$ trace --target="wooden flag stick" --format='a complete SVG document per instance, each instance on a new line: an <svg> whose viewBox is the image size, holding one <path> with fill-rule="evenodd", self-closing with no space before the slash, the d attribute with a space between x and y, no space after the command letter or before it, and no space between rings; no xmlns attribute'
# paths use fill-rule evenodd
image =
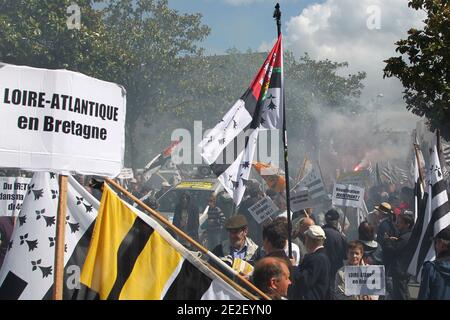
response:
<svg viewBox="0 0 450 320"><path fill-rule="evenodd" d="M419 154L420 146L415 143L413 143L413 146L417 163L417 167L419 176L419 181L422 191L425 190L425 179L423 176L422 171L420 165L421 163Z"/></svg>
<svg viewBox="0 0 450 320"><path fill-rule="evenodd" d="M296 184L303 178L305 171L306 168L306 164L308 160L308 154L306 154L304 158L304 160L301 167L299 172L296 178L295 183Z"/></svg>
<svg viewBox="0 0 450 320"><path fill-rule="evenodd" d="M126 196L132 200L148 212L155 217L163 224L179 236L190 243L197 249L204 254L205 254L216 262L221 265L258 294L259 295L266 300L272 300L268 296L250 282L236 271L227 265L221 260L204 247L181 230L168 221L166 218L157 211L149 207L128 191L119 184L113 180L106 178L105 181L119 190Z"/></svg>
<svg viewBox="0 0 450 320"><path fill-rule="evenodd" d="M59 184L60 188L59 193L58 209L56 225L55 257L54 268L53 300L62 300L63 298L64 265L65 239L66 207L67 209L67 191L68 179L67 175L59 174Z"/></svg>

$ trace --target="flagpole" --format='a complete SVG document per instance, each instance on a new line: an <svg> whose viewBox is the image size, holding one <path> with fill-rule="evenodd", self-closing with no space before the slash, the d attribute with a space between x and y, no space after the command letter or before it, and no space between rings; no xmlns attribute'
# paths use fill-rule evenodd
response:
<svg viewBox="0 0 450 320"><path fill-rule="evenodd" d="M295 183L296 184L303 178L306 167L306 163L308 159L308 155L306 153L304 159L301 169L300 167L300 170L296 178ZM295 186L294 187L295 189Z"/></svg>
<svg viewBox="0 0 450 320"><path fill-rule="evenodd" d="M67 195L68 175L59 174L59 188L60 186L59 195L58 208L56 226L55 256L54 267L55 275L54 273L53 296L53 300L62 300L63 298L64 267L65 231L66 214L67 202Z"/></svg>
<svg viewBox="0 0 450 320"><path fill-rule="evenodd" d="M420 183L423 190L425 189L424 182L425 180L420 169L420 158L418 153L420 148L419 144L413 143L413 146L417 163L417 166Z"/></svg>
<svg viewBox="0 0 450 320"><path fill-rule="evenodd" d="M236 277L257 293L259 295L266 300L271 300L270 298L253 284L242 276L236 271L227 265L220 259L211 252L204 247L181 230L168 221L167 218L162 215L157 211L149 207L115 181L108 178L106 178L105 181L119 190L126 196L132 200L140 206L159 220L163 224L172 231L182 238L187 241L191 244L197 249L204 254L205 254L210 258L230 272Z"/></svg>
<svg viewBox="0 0 450 320"><path fill-rule="evenodd" d="M200 261L204 264L215 273L223 280L228 284L245 296L250 299L253 300L258 300L258 297L254 295L245 289L241 287L220 271L212 266L212 265L204 261Z"/></svg>
<svg viewBox="0 0 450 320"><path fill-rule="evenodd" d="M439 161L440 167L443 168L443 164L444 162L442 158L442 149L440 129L436 129L436 143L437 153Z"/></svg>
<svg viewBox="0 0 450 320"><path fill-rule="evenodd" d="M289 178L288 155L287 139L286 120L286 107L285 100L284 87L282 87L283 93L283 104L282 108L283 112L283 136L284 154L285 172L286 194L287 211L288 229L288 256L292 259L292 225L291 221L290 198ZM278 37L282 36L281 35L281 15L280 6L278 2L275 6L275 10L273 16L274 19L276 20Z"/></svg>

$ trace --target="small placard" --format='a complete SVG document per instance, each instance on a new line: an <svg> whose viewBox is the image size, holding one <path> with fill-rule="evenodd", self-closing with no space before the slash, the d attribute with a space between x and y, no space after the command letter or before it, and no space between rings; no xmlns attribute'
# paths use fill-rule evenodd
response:
<svg viewBox="0 0 450 320"><path fill-rule="evenodd" d="M344 266L345 280L345 295L385 295L385 270L383 265L370 265L366 266Z"/></svg>
<svg viewBox="0 0 450 320"><path fill-rule="evenodd" d="M333 205L347 207L351 207L360 208L363 206L364 196L364 188L359 187L351 185L334 184L332 201Z"/></svg>
<svg viewBox="0 0 450 320"><path fill-rule="evenodd" d="M270 218L274 218L277 214L279 210L279 209L273 202L270 197L266 197L261 200L249 208L248 210L259 224L263 223L266 220Z"/></svg>

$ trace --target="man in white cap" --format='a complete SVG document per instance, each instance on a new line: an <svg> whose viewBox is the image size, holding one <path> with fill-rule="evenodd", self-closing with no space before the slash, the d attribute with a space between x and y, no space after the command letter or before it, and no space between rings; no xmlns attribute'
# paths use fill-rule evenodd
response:
<svg viewBox="0 0 450 320"><path fill-rule="evenodd" d="M161 187L161 189L155 194L155 198L158 199L164 195L171 187L170 183L166 182L168 181L163 181Z"/></svg>
<svg viewBox="0 0 450 320"><path fill-rule="evenodd" d="M290 288L289 295L290 299L311 300L324 300L330 298L330 261L325 251L324 242L326 238L324 230L320 226L312 225L305 232L305 245L308 253L293 274L293 284Z"/></svg>

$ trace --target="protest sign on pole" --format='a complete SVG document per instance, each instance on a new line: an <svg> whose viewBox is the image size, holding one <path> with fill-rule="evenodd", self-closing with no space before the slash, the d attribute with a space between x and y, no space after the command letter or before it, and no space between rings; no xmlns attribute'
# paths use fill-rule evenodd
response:
<svg viewBox="0 0 450 320"><path fill-rule="evenodd" d="M123 164L125 137L125 125L126 99L125 90L117 84L103 81L78 73L66 70L51 70L4 64L0 64L0 137L0 167L12 167L35 171L45 171L62 172L75 171L79 173L115 177L119 174Z"/></svg>
<svg viewBox="0 0 450 320"><path fill-rule="evenodd" d="M364 189L356 186L351 185L347 185L335 184L333 190L333 194L332 201L333 205L346 207L350 207L361 208L363 204L364 198Z"/></svg>
<svg viewBox="0 0 450 320"><path fill-rule="evenodd" d="M291 199L291 208L292 212L295 212L303 210L309 208L311 208L313 205L308 189L296 189L296 190L292 192Z"/></svg>
<svg viewBox="0 0 450 320"><path fill-rule="evenodd" d="M272 219L276 217L276 215L279 210L279 209L273 202L270 197L266 197L256 203L248 209L259 225L268 219Z"/></svg>
<svg viewBox="0 0 450 320"><path fill-rule="evenodd" d="M131 168L122 168L121 172L120 173L117 178L123 180L129 179L133 179L134 178L133 169Z"/></svg>
<svg viewBox="0 0 450 320"><path fill-rule="evenodd" d="M370 265L366 266L345 266L344 270L345 286L345 295L385 295L385 270L383 265Z"/></svg>
<svg viewBox="0 0 450 320"><path fill-rule="evenodd" d="M17 216L21 210L22 204L29 186L31 179L22 177L0 177L0 216Z"/></svg>
<svg viewBox="0 0 450 320"><path fill-rule="evenodd" d="M323 181L321 172L320 168L318 164L314 162L311 166L310 170L306 173L299 182L294 186L293 190L295 191L301 189L307 188L309 192L310 196L312 200L320 199L327 195L326 187Z"/></svg>

